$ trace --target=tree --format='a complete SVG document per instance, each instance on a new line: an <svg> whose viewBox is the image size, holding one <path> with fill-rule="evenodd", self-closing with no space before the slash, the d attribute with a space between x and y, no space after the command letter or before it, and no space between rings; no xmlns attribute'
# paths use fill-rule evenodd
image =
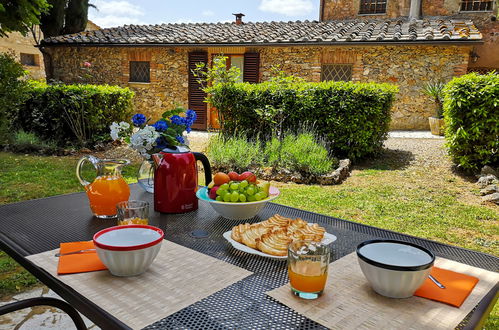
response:
<svg viewBox="0 0 499 330"><path fill-rule="evenodd" d="M88 8L90 7L89 0L47 0L51 6L50 10L41 16L41 23L40 27L43 33L45 38L52 37L64 34L77 33L83 31L86 27L88 19Z"/></svg>
<svg viewBox="0 0 499 330"><path fill-rule="evenodd" d="M17 31L25 35L29 32L32 26L40 23L40 15L48 10L49 6L46 0L0 0L0 37L5 37L10 32Z"/></svg>

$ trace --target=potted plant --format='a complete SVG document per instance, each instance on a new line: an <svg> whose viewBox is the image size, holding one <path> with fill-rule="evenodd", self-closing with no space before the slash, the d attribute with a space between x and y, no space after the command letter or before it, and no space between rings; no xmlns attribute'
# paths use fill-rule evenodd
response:
<svg viewBox="0 0 499 330"><path fill-rule="evenodd" d="M430 130L433 135L444 135L444 130L443 107L443 97L444 99L443 89L445 86L445 84L441 82L429 82L424 86L423 91L428 96L432 97L436 105L436 116L429 117Z"/></svg>

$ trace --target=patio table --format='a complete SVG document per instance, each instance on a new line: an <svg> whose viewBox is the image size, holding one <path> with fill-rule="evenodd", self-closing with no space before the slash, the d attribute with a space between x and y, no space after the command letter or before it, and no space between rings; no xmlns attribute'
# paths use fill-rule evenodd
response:
<svg viewBox="0 0 499 330"><path fill-rule="evenodd" d="M165 233L165 239L253 272L253 274L159 321L151 320L150 329L192 328L213 329L269 329L324 329L324 327L268 297L265 292L284 285L288 281L286 262L248 254L234 249L221 235L240 222L221 218L207 203L199 202L199 210L183 214L161 214L152 211L153 195L143 191L136 185L131 185L131 199L148 200L151 204L150 224L162 228ZM76 291L28 260L27 256L55 249L63 242L90 240L96 232L115 224L115 220L103 220L92 217L85 193L74 193L0 206L0 247L44 283L97 325L104 329L119 328L128 329L129 327ZM421 245L429 249L439 256L492 271L499 271L499 258L494 256L373 227L280 205L269 203L256 217L247 222L259 222L277 213L287 217L299 217L311 222L317 222L339 238L331 246L332 262L354 251L357 245L363 241L378 238L396 239ZM498 291L497 284L457 328L473 329L488 312ZM200 231L208 234L198 237Z"/></svg>

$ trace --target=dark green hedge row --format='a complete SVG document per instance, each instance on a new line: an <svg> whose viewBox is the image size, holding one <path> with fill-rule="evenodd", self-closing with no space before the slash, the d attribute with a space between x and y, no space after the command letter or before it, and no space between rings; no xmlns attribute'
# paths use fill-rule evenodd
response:
<svg viewBox="0 0 499 330"><path fill-rule="evenodd" d="M32 80L29 87L29 98L19 110L15 122L16 127L25 131L34 133L42 139L53 141L60 145L74 144L85 145L92 145L100 141L109 140L109 126L114 121L128 120L132 114L132 101L134 93L127 88L104 85L66 85L60 84L50 85Z"/></svg>
<svg viewBox="0 0 499 330"><path fill-rule="evenodd" d="M499 167L499 75L492 73L485 75L480 75L472 73L454 79L448 83L444 91L445 95L444 102L444 113L447 144L449 151L455 162L467 170L476 171L486 164L495 167Z"/></svg>
<svg viewBox="0 0 499 330"><path fill-rule="evenodd" d="M380 150L387 135L390 119L390 109L398 90L396 86L387 84L340 82L326 82L316 83L298 82L286 84L279 84L272 81L259 84L240 83L236 84L219 84L210 88L210 101L219 111L223 121L222 134L244 133L250 137L258 135L263 138L270 138L277 131L299 131L304 127L312 126L316 135L325 141L328 148L335 156L356 159L376 153Z"/></svg>

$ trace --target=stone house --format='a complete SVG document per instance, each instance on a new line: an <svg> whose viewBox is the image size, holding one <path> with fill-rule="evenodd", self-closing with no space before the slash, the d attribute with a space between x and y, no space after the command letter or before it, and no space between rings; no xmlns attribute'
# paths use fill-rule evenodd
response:
<svg viewBox="0 0 499 330"><path fill-rule="evenodd" d="M45 70L43 56L39 49L35 45L36 43L33 34L28 34L25 36L18 32L12 32L6 37L0 37L0 53L8 53L18 60L29 73L29 77L33 79L40 80L45 79ZM97 30L101 27L90 21L88 21L85 31ZM38 26L36 26L33 31L34 34L38 40L42 39L43 35Z"/></svg>
<svg viewBox="0 0 499 330"><path fill-rule="evenodd" d="M84 61L91 62L92 82L114 84L131 87L136 93L135 110L157 118L166 109L178 104L195 110L199 114L194 128L205 129L217 126L217 114L204 103L204 95L191 71L199 61L209 64L215 55L222 54L229 57L230 64L239 67L243 74L242 80L255 83L269 79L272 66L278 64L287 73L303 77L309 81L340 80L387 82L397 84L401 90L393 110L392 129L428 129L428 116L434 113L434 103L420 91L424 83L434 80L447 81L468 71L470 67L498 68L497 23L492 21L495 5L492 1L450 0L321 0L320 21L243 23L241 15L236 15L235 23L194 24L132 25L56 37L43 40L42 45L52 61L53 77L66 82L78 82ZM481 26L488 34L484 37L477 26Z"/></svg>

